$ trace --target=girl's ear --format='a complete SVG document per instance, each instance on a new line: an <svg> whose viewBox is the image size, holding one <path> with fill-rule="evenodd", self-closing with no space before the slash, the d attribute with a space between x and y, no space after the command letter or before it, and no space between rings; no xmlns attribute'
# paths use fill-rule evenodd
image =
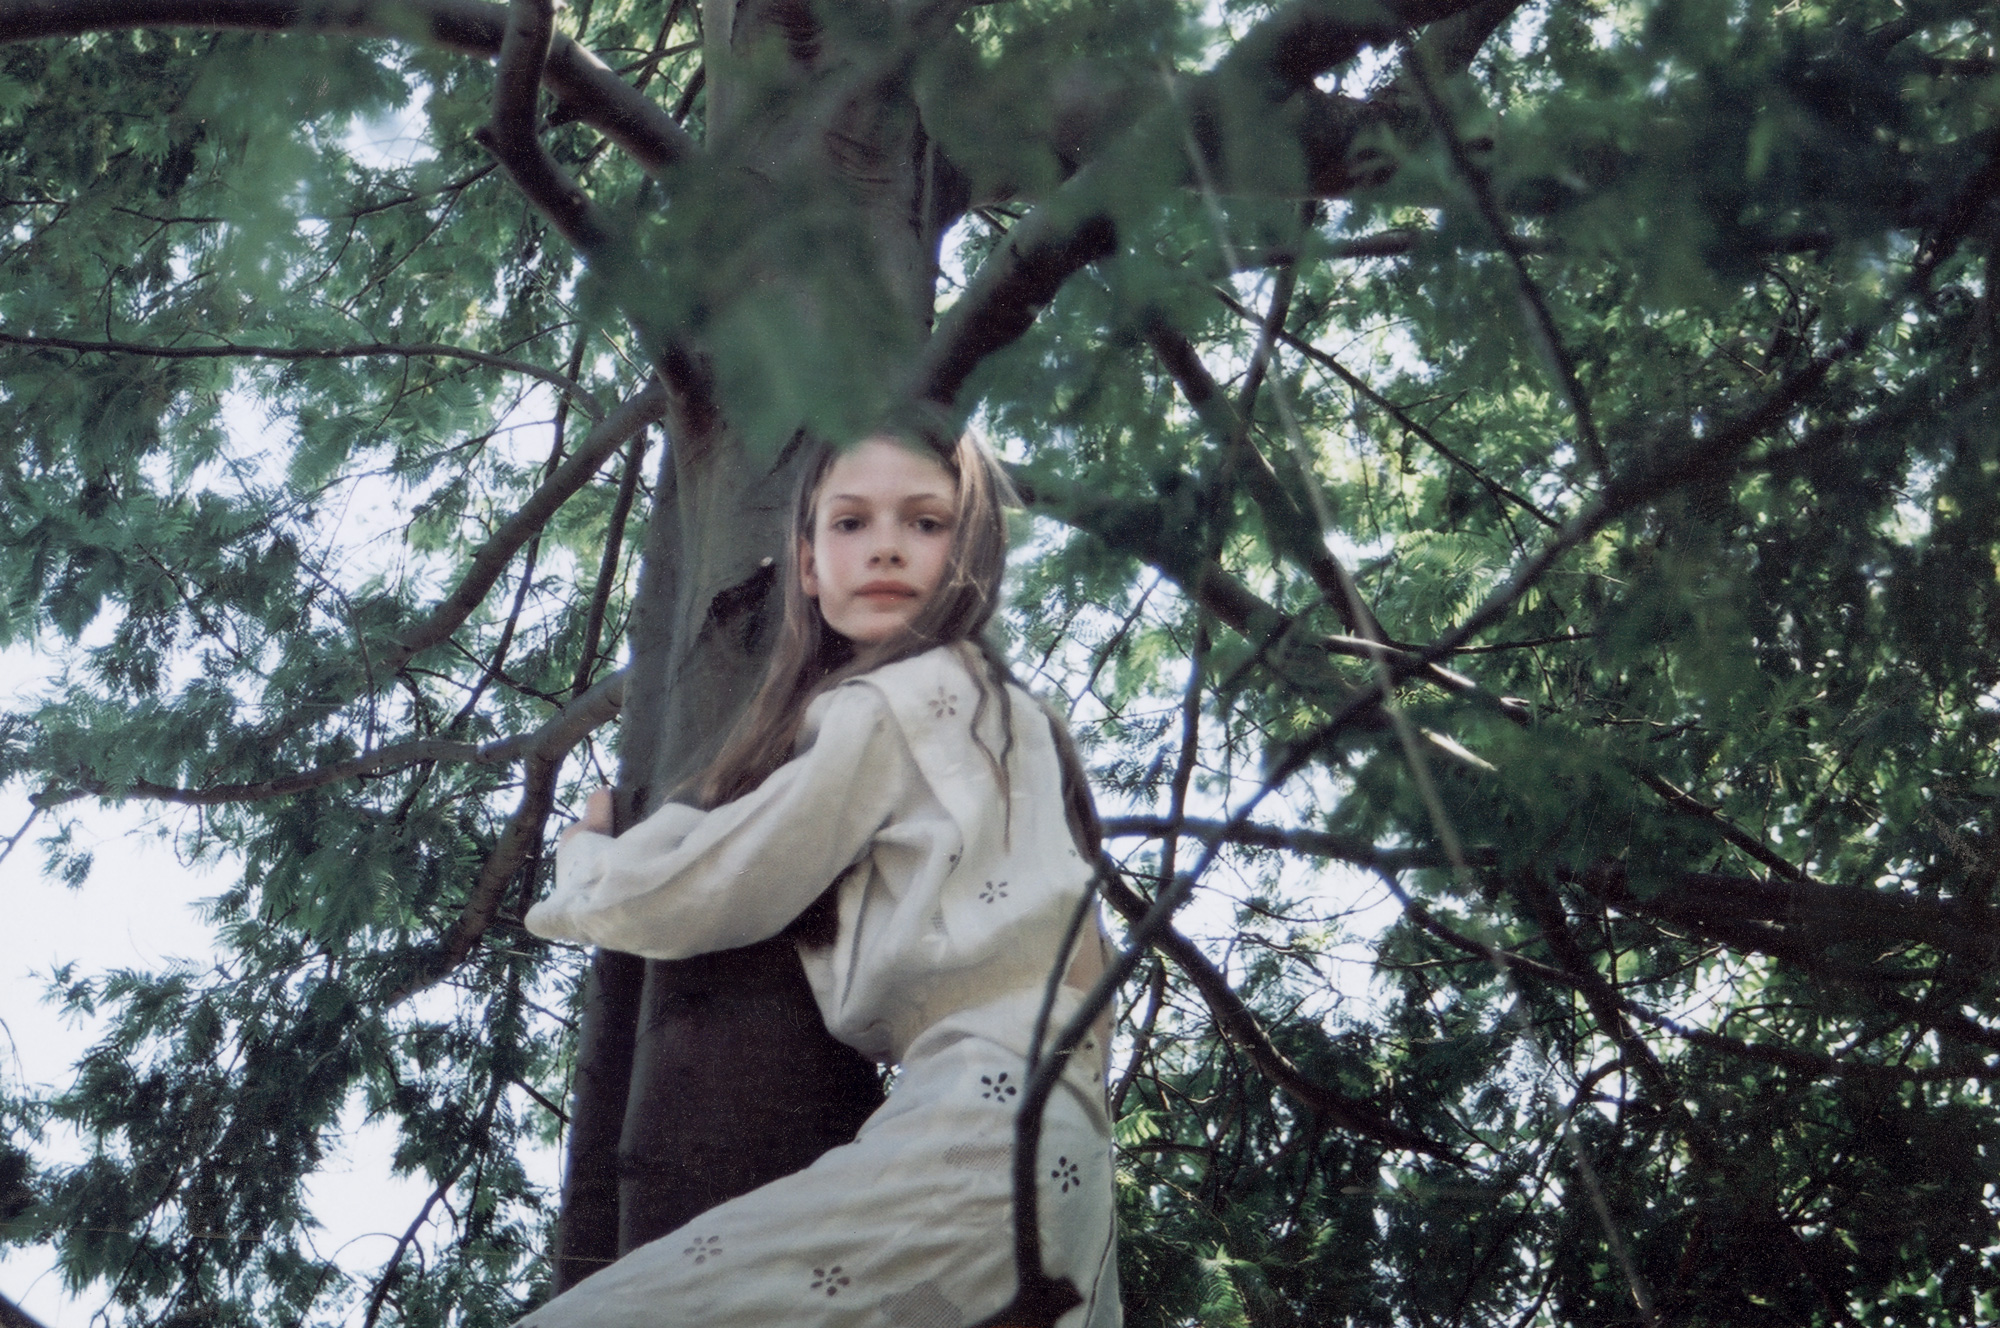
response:
<svg viewBox="0 0 2000 1328"><path fill-rule="evenodd" d="M801 589L808 598L818 599L819 585L811 540L801 539L799 543L799 554L798 561Z"/></svg>

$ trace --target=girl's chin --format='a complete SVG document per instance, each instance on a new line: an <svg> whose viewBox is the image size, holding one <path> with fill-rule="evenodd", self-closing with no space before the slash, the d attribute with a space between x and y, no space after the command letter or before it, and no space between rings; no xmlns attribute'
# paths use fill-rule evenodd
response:
<svg viewBox="0 0 2000 1328"><path fill-rule="evenodd" d="M906 633L915 614L906 608L906 601L896 601L893 605L849 615L846 624L834 628L858 646L887 643L899 638Z"/></svg>
<svg viewBox="0 0 2000 1328"><path fill-rule="evenodd" d="M841 633L854 647L857 660L865 664L872 658L886 655L909 644L914 637L909 621L900 618L892 622L858 624L856 633Z"/></svg>

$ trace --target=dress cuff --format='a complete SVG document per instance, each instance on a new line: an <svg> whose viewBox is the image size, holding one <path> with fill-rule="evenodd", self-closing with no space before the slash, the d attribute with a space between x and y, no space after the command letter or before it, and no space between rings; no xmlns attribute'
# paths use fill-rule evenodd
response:
<svg viewBox="0 0 2000 1328"><path fill-rule="evenodd" d="M700 824L707 813L682 804L667 803L621 837L616 838L589 830L572 836L557 845L555 883L548 897L529 909L522 922L531 933L549 939L591 942L586 918L596 906L598 889L608 864L635 851L645 855L662 854L671 850Z"/></svg>

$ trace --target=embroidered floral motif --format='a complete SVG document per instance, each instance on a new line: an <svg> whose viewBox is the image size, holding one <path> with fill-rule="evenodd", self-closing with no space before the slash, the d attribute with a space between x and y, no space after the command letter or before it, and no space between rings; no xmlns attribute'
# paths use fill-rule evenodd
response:
<svg viewBox="0 0 2000 1328"><path fill-rule="evenodd" d="M956 716L959 699L955 693L949 693L944 686L940 685L935 696L929 699L927 703L934 719L941 719L947 716Z"/></svg>
<svg viewBox="0 0 2000 1328"><path fill-rule="evenodd" d="M684 1256L691 1257L696 1266L702 1264L711 1258L719 1258L723 1253L719 1236L695 1237L692 1244L683 1250Z"/></svg>
<svg viewBox="0 0 2000 1328"><path fill-rule="evenodd" d="M827 1268L817 1268L813 1270L815 1279L811 1285L811 1290L818 1291L823 1289L828 1297L836 1296L841 1288L851 1284L851 1279L843 1273L842 1265L834 1265Z"/></svg>
<svg viewBox="0 0 2000 1328"><path fill-rule="evenodd" d="M997 882L988 880L977 896L982 903L990 904L1008 896L1007 882L1003 880Z"/></svg>
<svg viewBox="0 0 2000 1328"><path fill-rule="evenodd" d="M1060 1182L1061 1192L1066 1193L1073 1187L1080 1188L1080 1175L1078 1165L1064 1156L1057 1158L1057 1165L1050 1173L1052 1181Z"/></svg>
<svg viewBox="0 0 2000 1328"><path fill-rule="evenodd" d="M1000 1072L995 1076L981 1075L981 1082L985 1087L981 1094L983 1099L1005 1101L1018 1095L1018 1087L1010 1081L1009 1072Z"/></svg>

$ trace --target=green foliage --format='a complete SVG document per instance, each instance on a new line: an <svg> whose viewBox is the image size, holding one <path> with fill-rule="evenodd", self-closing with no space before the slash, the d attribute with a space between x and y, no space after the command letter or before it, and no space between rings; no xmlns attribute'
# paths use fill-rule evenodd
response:
<svg viewBox="0 0 2000 1328"><path fill-rule="evenodd" d="M1007 627L1022 674L1067 706L1110 812L1215 820L1289 762L1303 766L1210 861L1195 831L1126 826L1113 843L1139 888L1205 864L1185 923L1298 1073L1439 1143L1442 1157L1395 1150L1278 1091L1179 977L1134 989L1116 1050L1125 1300L1131 1324L1634 1324L1789 1324L1950 1325L1994 1318L2000 851L2000 434L1994 427L2000 77L1989 5L1556 4L1516 11L1469 64L1419 87L1398 52L1335 76L1377 109L1354 142L1361 186L1299 203L1301 93L1273 110L1230 56L1268 7L1022 1L980 6L903 61L886 114L918 115L977 206L950 236L938 309L1036 208L1103 207L1118 251L1072 275L1018 341L983 359L961 399L1016 459L1037 511ZM681 165L654 181L560 113L547 143L628 234L644 270L588 274L473 143L492 93L482 66L411 42L144 32L0 48L0 641L48 651L56 681L0 727L0 772L51 804L50 868L89 889L65 816L73 801L256 784L423 739L441 746L361 777L189 811L183 845L243 862L213 914L224 951L214 969L62 976L63 1000L111 1019L65 1092L4 1108L0 1231L55 1242L74 1284L98 1283L132 1322L504 1324L541 1295L551 1207L519 1160L554 1135L572 1030L557 1016L578 964L519 930L542 855L506 880L497 919L451 980L409 1001L519 800L520 773L442 748L529 732L609 666L652 493L644 481L589 637L619 467L564 503L447 643L377 669L588 426L529 378L484 360L400 353L281 359L240 350L446 344L563 373L608 404L634 389L634 307L699 339L736 446L855 433L892 401L919 346L864 215L806 152ZM427 1178L452 1216L366 1287L311 1252L304 1186L346 1110L395 1122L399 1167ZM687 7L619 1L563 19L635 85L707 127ZM1496 606L1437 672L1400 680L1396 720L1356 699L1380 674L1327 557L1343 559L1397 661ZM406 164L356 150L358 122L410 114L426 146ZM784 111L783 51L745 47L730 68ZM1182 337L1220 388L1198 409L1157 351ZM1254 372L1261 324L1278 295L1276 352ZM56 1129L85 1140L83 1162L53 1160ZM201 355L108 353L105 341Z"/></svg>

